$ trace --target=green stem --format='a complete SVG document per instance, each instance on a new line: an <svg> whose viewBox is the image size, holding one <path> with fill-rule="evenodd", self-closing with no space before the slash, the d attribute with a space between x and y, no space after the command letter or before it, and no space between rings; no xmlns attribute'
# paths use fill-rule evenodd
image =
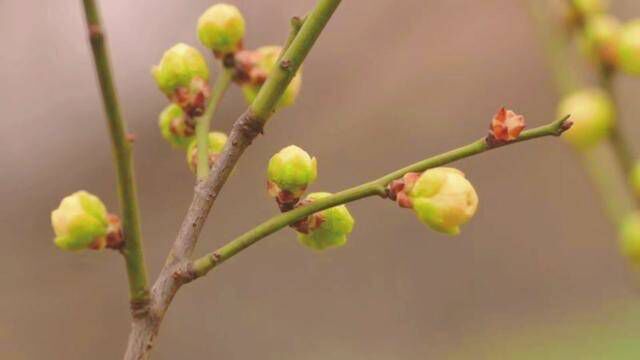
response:
<svg viewBox="0 0 640 360"><path fill-rule="evenodd" d="M314 9L305 19L297 35L294 35L292 40L279 63L270 74L267 80L259 92L256 98L250 107L252 114L259 119L268 120L281 96L293 78L322 31L341 2L341 0L320 0Z"/></svg>
<svg viewBox="0 0 640 360"><path fill-rule="evenodd" d="M230 242L211 254L202 257L194 261L191 268L194 276L199 277L203 276L212 269L258 241L281 229L305 218L312 214L335 206L352 202L364 198L377 195L382 197L386 197L386 186L392 181L401 177L410 172L422 172L428 169L444 165L460 159L479 154L492 149L500 147L500 145L490 145L484 138L467 145L435 156L390 173L376 180L348 189L274 217L266 221ZM523 132L516 141L501 144L506 145L547 136L558 136L570 126L567 117L550 124Z"/></svg>
<svg viewBox="0 0 640 360"><path fill-rule="evenodd" d="M197 155L197 176L198 180L203 180L207 178L209 171L209 156L208 152L209 146L209 131L213 118L222 98L229 87L233 77L233 73L232 69L228 69L221 66L222 70L213 87L211 97L204 114L197 120L196 127Z"/></svg>
<svg viewBox="0 0 640 360"><path fill-rule="evenodd" d="M146 306L149 296L147 284L147 273L143 254L138 205L131 153L131 145L127 137L124 123L122 119L111 72L105 38L102 28L99 11L94 0L83 0L85 13L97 74L99 79L104 106L107 116L117 173L119 199L122 215L122 224L125 241L123 252L126 264L129 283L130 299L134 308Z"/></svg>

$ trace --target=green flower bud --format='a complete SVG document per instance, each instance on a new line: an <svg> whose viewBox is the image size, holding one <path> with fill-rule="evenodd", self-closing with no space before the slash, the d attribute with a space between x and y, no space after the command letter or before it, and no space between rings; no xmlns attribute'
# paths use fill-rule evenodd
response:
<svg viewBox="0 0 640 360"><path fill-rule="evenodd" d="M605 14L599 14L586 19L580 39L580 44L584 53L595 61L604 63L613 66L617 60L617 44L621 26L618 20L613 16Z"/></svg>
<svg viewBox="0 0 640 360"><path fill-rule="evenodd" d="M204 12L198 21L197 31L199 39L204 46L219 54L234 53L242 47L242 42L245 32L245 21L240 11L235 6L221 3L212 6Z"/></svg>
<svg viewBox="0 0 640 360"><path fill-rule="evenodd" d="M640 265L640 213L634 213L627 215L620 225L619 232L621 252L634 264Z"/></svg>
<svg viewBox="0 0 640 360"><path fill-rule="evenodd" d="M629 178L629 182L636 196L640 196L640 162L636 162L636 163L631 172Z"/></svg>
<svg viewBox="0 0 640 360"><path fill-rule="evenodd" d="M278 46L266 46L258 49L253 54L256 60L254 67L251 72L251 78L265 80L275 66L282 48ZM302 83L302 72L300 68L297 73L285 90L276 108L283 108L293 105L300 91ZM242 86L243 92L246 100L250 105L254 101L261 87L262 83L249 83Z"/></svg>
<svg viewBox="0 0 640 360"><path fill-rule="evenodd" d="M166 94L171 100L183 108L189 116L198 116L202 114L206 105L206 100L209 95L209 88L207 83L209 78L209 71L205 60L198 50L183 43L180 43L167 50L164 54L159 65L153 67L151 72L160 90Z"/></svg>
<svg viewBox="0 0 640 360"><path fill-rule="evenodd" d="M215 164L227 141L227 135L221 132L210 132L208 138L209 152L209 166L211 167ZM198 157L197 152L197 139L193 139L187 148L186 157L190 170L194 173L196 173L197 167L197 161Z"/></svg>
<svg viewBox="0 0 640 360"><path fill-rule="evenodd" d="M269 184L270 192L275 198L282 191L288 192L297 198L306 190L307 186L314 182L317 176L317 163L316 158L312 158L306 151L294 145L291 145L281 150L271 158L268 165L267 174Z"/></svg>
<svg viewBox="0 0 640 360"><path fill-rule="evenodd" d="M298 238L301 243L315 250L324 250L328 248L343 246L347 241L347 236L352 232L355 222L345 205L341 205L321 211L309 217L309 224L308 231L305 233L298 231ZM331 195L330 193L321 192L309 194L304 201L311 202L324 198Z"/></svg>
<svg viewBox="0 0 640 360"><path fill-rule="evenodd" d="M421 221L436 231L456 236L460 231L459 227L469 221L475 214L478 204L478 197L474 188L461 171L453 168L442 167L426 170L413 184L407 183L404 190L410 199L413 210Z"/></svg>
<svg viewBox="0 0 640 360"><path fill-rule="evenodd" d="M182 108L175 104L169 104L162 112L159 117L159 125L162 135L173 147L177 148L186 149L193 139L195 130L193 125L188 119Z"/></svg>
<svg viewBox="0 0 640 360"><path fill-rule="evenodd" d="M607 11L609 7L609 3L608 0L571 0L573 7L577 12L583 18L602 13Z"/></svg>
<svg viewBox="0 0 640 360"><path fill-rule="evenodd" d="M597 144L608 135L615 120L615 107L610 97L604 91L595 88L578 91L565 97L560 103L558 107L558 115L561 116L571 115L571 119L573 126L567 131L562 136L578 149L585 149L593 146Z"/></svg>
<svg viewBox="0 0 640 360"><path fill-rule="evenodd" d="M71 251L80 250L88 248L101 249L106 246L106 237L109 226L107 210L99 198L85 191L79 191L62 199L58 208L51 213L51 220L55 235L54 244L61 249Z"/></svg>
<svg viewBox="0 0 640 360"><path fill-rule="evenodd" d="M640 19L629 22L622 27L618 43L618 65L621 70L631 75L640 75Z"/></svg>

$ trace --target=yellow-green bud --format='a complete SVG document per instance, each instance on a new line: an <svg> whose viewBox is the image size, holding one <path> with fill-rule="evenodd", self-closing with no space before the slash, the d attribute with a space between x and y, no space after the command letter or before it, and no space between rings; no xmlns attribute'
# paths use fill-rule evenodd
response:
<svg viewBox="0 0 640 360"><path fill-rule="evenodd" d="M267 174L270 193L275 197L283 190L288 192L297 198L306 190L307 186L314 182L317 176L317 163L316 158L312 158L307 152L295 145L291 145L279 151L271 158L268 165Z"/></svg>
<svg viewBox="0 0 640 360"><path fill-rule="evenodd" d="M198 116L203 113L209 93L208 81L209 77L209 71L205 60L198 50L184 43L180 43L167 50L164 54L159 65L153 67L151 72L160 90L168 96L170 100L182 107L189 116Z"/></svg>
<svg viewBox="0 0 640 360"><path fill-rule="evenodd" d="M266 46L260 48L255 51L256 60L253 76L260 78L266 79L276 65L279 56L281 52L282 48L278 46ZM293 105L300 91L302 83L302 69L299 69L297 73L285 90L276 108L283 108ZM245 84L242 88L246 100L250 105L254 101L261 87L261 84Z"/></svg>
<svg viewBox="0 0 640 360"><path fill-rule="evenodd" d="M615 107L610 97L604 91L595 88L578 91L565 97L560 103L558 107L558 116L571 115L571 119L573 126L567 131L562 136L578 149L587 149L597 144L608 135L615 120Z"/></svg>
<svg viewBox="0 0 640 360"><path fill-rule="evenodd" d="M216 53L221 54L233 53L242 47L242 42L245 32L245 21L240 11L234 6L228 4L220 3L212 6L205 11L199 19L197 29L198 36L202 44Z"/></svg>
<svg viewBox="0 0 640 360"><path fill-rule="evenodd" d="M194 137L194 125L189 122L187 117L182 108L175 104L169 104L162 112L159 117L159 125L162 135L173 147L177 148L186 149Z"/></svg>
<svg viewBox="0 0 640 360"><path fill-rule="evenodd" d="M622 222L619 229L621 251L633 264L640 265L640 213L633 213L626 216Z"/></svg>
<svg viewBox="0 0 640 360"><path fill-rule="evenodd" d="M99 198L85 191L79 191L64 198L61 202L58 208L51 213L51 221L55 235L54 243L60 249L72 251L85 249L89 248L100 249L104 248L106 244L106 237L109 225L107 211L105 206Z"/></svg>
<svg viewBox="0 0 640 360"><path fill-rule="evenodd" d="M631 75L640 75L640 19L629 22L625 25L624 25L620 33L618 44L618 65L621 70Z"/></svg>
<svg viewBox="0 0 640 360"><path fill-rule="evenodd" d="M476 212L478 204L478 197L474 188L462 172L456 169L442 167L427 170L412 184L406 184L405 191L410 199L413 210L421 221L436 231L456 236L460 231L460 226L468 222Z"/></svg>
<svg viewBox="0 0 640 360"><path fill-rule="evenodd" d="M583 18L602 13L607 11L609 7L609 0L571 0L573 7L577 12Z"/></svg>
<svg viewBox="0 0 640 360"><path fill-rule="evenodd" d="M208 152L209 156L209 167L211 167L215 164L227 141L227 135L221 132L209 132L208 142L209 148ZM186 154L186 159L190 169L194 173L196 173L197 167L197 161L198 157L197 152L197 139L193 139L189 145Z"/></svg>
<svg viewBox="0 0 640 360"><path fill-rule="evenodd" d="M591 58L597 62L602 62L609 65L614 66L617 60L617 44L621 26L618 20L613 16L606 14L597 14L585 20L583 31L580 38L581 49Z"/></svg>
<svg viewBox="0 0 640 360"><path fill-rule="evenodd" d="M309 217L311 222L307 233L298 232L298 238L301 243L315 250L323 250L334 247L339 247L346 244L348 235L352 232L355 222L345 205L340 205L335 207L321 211ZM326 197L331 195L330 193L321 192L309 194L305 201L312 202Z"/></svg>
<svg viewBox="0 0 640 360"><path fill-rule="evenodd" d="M630 174L629 178L629 182L636 196L640 196L640 162L636 162Z"/></svg>

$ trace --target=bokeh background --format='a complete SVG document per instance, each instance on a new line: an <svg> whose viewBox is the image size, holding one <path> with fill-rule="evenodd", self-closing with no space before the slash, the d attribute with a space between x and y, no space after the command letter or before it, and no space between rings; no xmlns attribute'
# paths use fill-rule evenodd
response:
<svg viewBox="0 0 640 360"><path fill-rule="evenodd" d="M358 223L346 248L317 254L299 245L289 229L267 238L207 277L181 290L163 325L153 358L284 359L637 359L640 316L636 279L618 253L615 229L604 216L597 197L574 154L561 140L544 139L503 149L456 163L475 184L481 200L479 213L457 238L444 237L422 226L412 214L385 201L370 199L349 205ZM485 134L490 118L502 104L525 114L531 127L553 121L556 95L544 55L524 0L400 0L344 1L305 64L303 93L296 106L279 113L245 155L215 206L199 244L197 254L215 248L277 212L264 189L266 162L274 152L293 142L319 158L320 178L311 190L336 191L431 155L469 142ZM49 215L63 196L82 188L101 196L112 210L117 208L110 148L80 2L0 0L0 42L1 177L0 324L0 359L115 359L121 356L130 328L124 268L118 255L107 253L66 254L53 247ZM107 1L101 2L120 98L130 130L136 134L135 153L147 261L152 278L157 274L191 198L193 179L180 152L172 150L159 134L156 117L166 103L148 72L169 46L181 41L196 45L195 22L212 0ZM306 13L314 0L232 0L244 12L248 25L247 47L282 43L288 31L288 18ZM619 79L624 127L635 139L640 133L637 121L639 80ZM246 105L236 87L226 97L213 127L227 131ZM615 0L613 11L624 19L640 15L640 4L635 0Z"/></svg>

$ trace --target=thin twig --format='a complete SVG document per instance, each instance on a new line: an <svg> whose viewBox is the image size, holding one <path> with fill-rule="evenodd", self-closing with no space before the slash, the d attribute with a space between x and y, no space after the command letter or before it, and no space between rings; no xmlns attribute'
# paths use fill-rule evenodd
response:
<svg viewBox="0 0 640 360"><path fill-rule="evenodd" d="M222 98L228 89L233 77L233 71L223 66L219 66L222 70L213 87L211 97L205 112L201 117L197 119L196 129L197 153L197 176L198 180L206 179L209 173L209 139L208 134L216 111Z"/></svg>
<svg viewBox="0 0 640 360"><path fill-rule="evenodd" d="M125 241L123 253L125 259L129 283L130 301L134 312L145 311L149 298L147 283L147 273L143 253L138 207L131 152L131 147L122 118L110 67L105 37L103 32L98 8L93 0L83 0L84 9L97 73L99 79L103 101L107 116L116 167L119 199L122 215L122 224Z"/></svg>
<svg viewBox="0 0 640 360"><path fill-rule="evenodd" d="M215 267L244 250L251 245L264 238L319 211L358 200L364 198L374 196L386 196L385 187L391 182L410 172L422 172L431 168L440 166L499 147L546 136L559 136L570 127L571 123L567 117L549 124L523 132L516 141L498 145L492 144L484 138L467 145L418 162L388 174L376 180L354 187L315 201L309 204L276 216L266 221L228 243L219 249L194 261L190 268L191 272L184 275L191 276L190 280L203 276Z"/></svg>

